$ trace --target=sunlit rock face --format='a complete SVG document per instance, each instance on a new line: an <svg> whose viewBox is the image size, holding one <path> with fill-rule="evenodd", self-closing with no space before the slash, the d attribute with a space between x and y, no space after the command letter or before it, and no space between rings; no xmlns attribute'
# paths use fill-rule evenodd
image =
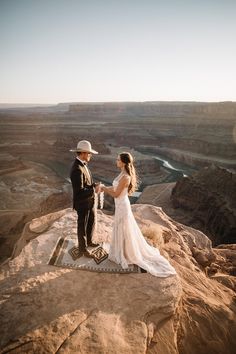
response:
<svg viewBox="0 0 236 354"><path fill-rule="evenodd" d="M159 278L146 273L136 274L118 274L100 273L62 268L48 265L48 261L59 238L64 237L76 239L76 213L69 208L33 220L27 224L14 252L14 258L4 264L0 273L1 287L1 302L0 347L2 352L23 353L41 352L46 353L140 353L179 354L220 353L233 354L236 346L235 331L235 322L236 308L234 291L236 283L234 278L230 273L230 265L229 252L232 258L236 251L231 245L214 250L211 246L211 241L201 232L173 221L159 208L149 205L132 205L134 215L148 242L160 249L161 254L165 256L176 269L178 276ZM99 211L95 239L110 239L113 217Z"/></svg>
<svg viewBox="0 0 236 354"><path fill-rule="evenodd" d="M224 243L236 243L236 175L234 172L214 166L211 167L203 169L187 178L184 178L178 181L172 191L171 199L175 208L185 209L191 212L192 219L198 222L199 228L201 229L211 238L214 245L218 245Z"/></svg>

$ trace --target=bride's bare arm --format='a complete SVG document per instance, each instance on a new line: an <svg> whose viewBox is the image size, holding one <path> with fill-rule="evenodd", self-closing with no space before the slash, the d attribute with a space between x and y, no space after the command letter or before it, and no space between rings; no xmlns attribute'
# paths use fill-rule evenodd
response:
<svg viewBox="0 0 236 354"><path fill-rule="evenodd" d="M106 193L110 195L115 198L117 198L121 193L124 189L125 188L129 186L130 181L130 177L128 176L123 176L119 181L119 183L115 190L114 187L108 187L102 186L102 188L101 189Z"/></svg>

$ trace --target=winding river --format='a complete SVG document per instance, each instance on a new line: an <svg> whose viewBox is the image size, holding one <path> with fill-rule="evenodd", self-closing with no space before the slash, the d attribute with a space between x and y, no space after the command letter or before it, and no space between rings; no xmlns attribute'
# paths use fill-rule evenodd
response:
<svg viewBox="0 0 236 354"><path fill-rule="evenodd" d="M168 159L168 161L164 156L148 154L149 153L145 154L148 155L153 158L159 161L161 166L168 171L168 175L165 180L160 183L168 183L175 182L182 178L182 177L186 177L190 175L197 170L192 168L191 168L185 164ZM137 191L132 194L133 198L138 198L142 193L142 191Z"/></svg>
<svg viewBox="0 0 236 354"><path fill-rule="evenodd" d="M161 166L169 172L168 176L164 182L167 183L171 182L175 182L181 178L186 177L190 175L197 170L192 168L191 168L185 164L168 159L168 161L164 156L156 155L150 155L156 160L160 161Z"/></svg>
<svg viewBox="0 0 236 354"><path fill-rule="evenodd" d="M191 168L185 164L181 163L182 162L177 162L168 158L168 159L164 156L159 155L155 155L148 153L145 154L157 160L158 160L162 168L166 170L168 172L168 176L160 183L168 183L175 182L182 178L190 175L197 170L192 168ZM52 161L54 162L49 162L47 163L48 167L52 168L56 173L65 179L69 182L70 182L70 180L68 176L68 166L61 162L57 161ZM136 198L140 196L142 192L140 191L136 191L132 196Z"/></svg>

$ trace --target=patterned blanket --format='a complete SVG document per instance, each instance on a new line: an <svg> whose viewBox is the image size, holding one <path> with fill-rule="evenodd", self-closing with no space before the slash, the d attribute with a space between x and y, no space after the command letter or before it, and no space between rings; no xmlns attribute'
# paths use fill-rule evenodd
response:
<svg viewBox="0 0 236 354"><path fill-rule="evenodd" d="M72 239L60 238L57 243L49 260L48 264L61 267L81 270L85 270L97 272L120 273L141 273L141 269L135 265L129 265L130 268L124 269L119 265L109 260L106 251L100 246L94 249L90 249L94 257L95 258L88 258L83 256L79 258L77 256L78 250L75 244L76 241Z"/></svg>

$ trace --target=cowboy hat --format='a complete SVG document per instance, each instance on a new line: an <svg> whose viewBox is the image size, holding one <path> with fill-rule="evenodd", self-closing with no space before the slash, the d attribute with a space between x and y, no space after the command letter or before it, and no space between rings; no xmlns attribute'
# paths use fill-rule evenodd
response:
<svg viewBox="0 0 236 354"><path fill-rule="evenodd" d="M92 149L91 144L89 141L83 140L78 142L77 147L76 149L72 149L69 151L74 152L87 152L95 154L98 154L98 152Z"/></svg>

